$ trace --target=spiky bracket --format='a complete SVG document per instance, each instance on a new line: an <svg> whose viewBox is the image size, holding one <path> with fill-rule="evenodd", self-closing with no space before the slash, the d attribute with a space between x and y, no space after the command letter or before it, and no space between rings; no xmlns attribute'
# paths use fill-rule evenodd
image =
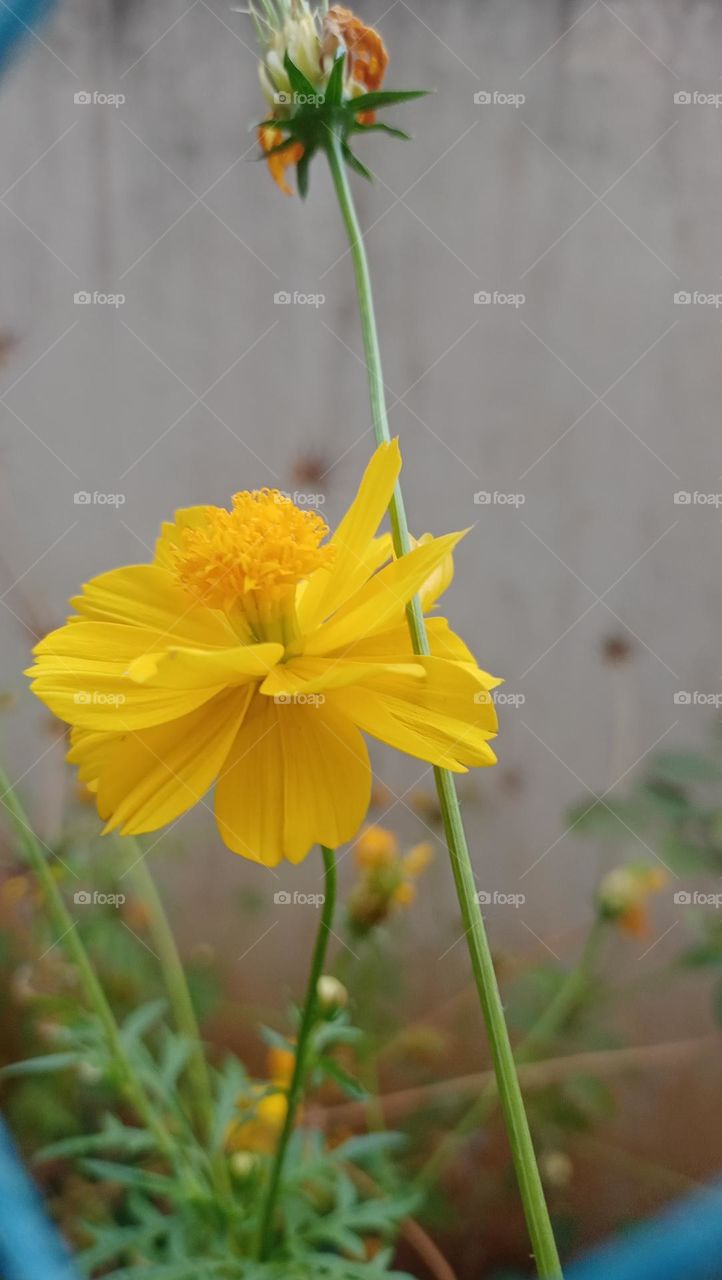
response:
<svg viewBox="0 0 722 1280"><path fill-rule="evenodd" d="M259 128L270 127L285 133L284 140L264 154L264 158L283 152L296 143L303 145L303 154L297 165L298 192L304 199L307 193L310 161L316 151L329 148L335 138L339 141L344 159L352 169L371 182L372 175L350 148L349 139L352 135L379 132L404 140L410 140L410 134L382 123L363 123L358 116L424 96L429 91L423 90L370 92L351 99L343 99L343 82L345 51L341 51L335 60L325 91L322 96L285 52L284 64L291 88L292 113L289 117L264 119Z"/></svg>

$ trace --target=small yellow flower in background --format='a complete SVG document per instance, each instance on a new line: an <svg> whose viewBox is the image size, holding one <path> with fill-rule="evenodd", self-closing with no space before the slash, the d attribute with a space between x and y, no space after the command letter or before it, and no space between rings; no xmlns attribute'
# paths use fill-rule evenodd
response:
<svg viewBox="0 0 722 1280"><path fill-rule="evenodd" d="M354 845L354 855L359 868L367 869L386 866L397 858L399 844L398 839L392 831L377 825L370 825L362 830Z"/></svg>
<svg viewBox="0 0 722 1280"><path fill-rule="evenodd" d="M287 1090L292 1078L295 1062L295 1054L290 1050L273 1047L267 1053L267 1065L270 1084L275 1087L268 1089L262 1084L255 1084L248 1095L240 1097L237 1104L239 1116L231 1125L226 1136L226 1149L230 1152L256 1152L260 1154L269 1154L274 1150L285 1121L288 1108ZM240 1174L240 1165L236 1172Z"/></svg>
<svg viewBox="0 0 722 1280"><path fill-rule="evenodd" d="M389 829L375 825L363 829L354 846L356 861L362 873L360 881L351 893L348 905L348 917L351 927L358 933L365 933L388 917L394 909L410 906L415 900L417 892L414 881L428 866L433 856L433 847L426 841L413 847L404 857L400 854L398 837Z"/></svg>
<svg viewBox="0 0 722 1280"><path fill-rule="evenodd" d="M403 866L407 875L415 877L423 873L429 865L433 857L433 846L428 842L421 842L412 848L403 860Z"/></svg>
<svg viewBox="0 0 722 1280"><path fill-rule="evenodd" d="M462 533L425 538L405 557L394 559L389 534L377 535L402 464L396 441L378 447L364 474L356 498L332 538L319 514L300 509L277 490L238 493L231 510L210 506L189 507L163 526L152 563L115 569L92 580L72 602L77 612L36 646L32 690L61 719L73 726L69 758L94 796L106 829L141 835L173 822L215 787L215 814L221 837L231 850L272 867L285 858L298 863L317 842L334 848L356 836L370 804L371 772L364 732L423 761L458 772L496 762L490 744L498 723L489 691L500 682L479 668L469 649L440 616L427 620L431 657L414 655L404 613L408 602L418 591L427 610L436 604L436 570L446 562Z"/></svg>
<svg viewBox="0 0 722 1280"><path fill-rule="evenodd" d="M665 870L643 864L632 864L615 868L604 876L599 886L597 898L602 916L617 923L621 929L635 937L642 939L648 936L650 926L648 900L652 894L660 892L668 882L668 875Z"/></svg>

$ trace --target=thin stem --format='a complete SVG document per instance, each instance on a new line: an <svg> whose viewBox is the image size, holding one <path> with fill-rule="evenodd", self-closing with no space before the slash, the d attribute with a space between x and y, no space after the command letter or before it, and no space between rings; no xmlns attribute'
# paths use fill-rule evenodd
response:
<svg viewBox="0 0 722 1280"><path fill-rule="evenodd" d="M524 1065L533 1060L539 1050L544 1048L562 1028L584 994L597 955L602 933L601 921L596 918L579 959L561 983L556 994L517 1047L514 1055L517 1065ZM427 1191L432 1187L466 1135L487 1121L493 1110L497 1097L497 1090L493 1079L483 1089L455 1126L445 1136L433 1154L418 1171L415 1181Z"/></svg>
<svg viewBox="0 0 722 1280"><path fill-rule="evenodd" d="M321 845L325 876L323 909L314 948L303 1009L297 1037L294 1069L288 1093L288 1104L284 1125L275 1154L265 1201L262 1212L258 1239L257 1256L262 1261L267 1255L273 1223L273 1219L287 1148L294 1126L296 1114L304 1088L311 1034L317 1019L318 998L317 993L318 982L323 970L334 911L336 895L336 865L334 852Z"/></svg>
<svg viewBox="0 0 722 1280"><path fill-rule="evenodd" d="M0 787L2 791L2 803L7 809L28 860L44 891L50 918L58 933L58 943L62 943L76 966L88 1004L94 1011L102 1026L126 1096L145 1125L153 1134L158 1148L170 1165L177 1168L177 1157L173 1141L164 1124L156 1112L141 1082L136 1076L123 1044L120 1032L113 1013L76 927L77 922L72 919L39 842L17 797L4 771L0 768Z"/></svg>
<svg viewBox="0 0 722 1280"><path fill-rule="evenodd" d="M453 775L435 766L434 774L457 894L480 1003L487 1030L502 1109L539 1277L558 1280L562 1273L522 1097L490 949L476 893L475 881ZM368 264L362 234L349 185L338 135L331 134L326 148L334 185L348 237L355 275L368 376L373 425L377 444L391 439L386 408L382 367ZM394 548L397 555L407 554L411 548L407 519L401 489L397 482L389 509ZM407 620L414 651L421 656L430 654L421 603L416 596L407 607Z"/></svg>
<svg viewBox="0 0 722 1280"><path fill-rule="evenodd" d="M210 1140L213 1128L213 1097L210 1078L199 1026L181 957L161 898L142 849L137 840L132 837L118 838L119 847L127 846L132 849L135 858L126 873L134 885L148 911L148 929L155 946L177 1029L193 1045L188 1067L193 1111L201 1138L207 1144ZM213 1163L214 1174L220 1190L227 1199L231 1194L231 1183L225 1160L221 1153Z"/></svg>

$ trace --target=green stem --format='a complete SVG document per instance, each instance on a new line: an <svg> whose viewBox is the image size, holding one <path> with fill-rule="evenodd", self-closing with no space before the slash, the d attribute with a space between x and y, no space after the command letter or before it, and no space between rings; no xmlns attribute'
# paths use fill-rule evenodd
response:
<svg viewBox="0 0 722 1280"><path fill-rule="evenodd" d="M517 1065L528 1062L556 1036L583 997L597 954L602 935L602 923L597 917L592 927L578 962L567 974L556 994L520 1043L514 1054ZM415 1181L428 1192L435 1183L465 1137L489 1119L498 1095L495 1081L484 1088L453 1129L446 1135L433 1154L418 1171Z"/></svg>
<svg viewBox="0 0 722 1280"><path fill-rule="evenodd" d="M297 1037L294 1069L288 1093L288 1105L283 1129L276 1149L265 1201L262 1209L256 1257L262 1261L267 1255L273 1223L274 1212L287 1148L294 1126L296 1114L304 1087L311 1034L317 1019L317 986L324 967L336 899L336 865L334 852L322 845L325 877L323 909L314 948L303 1009Z"/></svg>
<svg viewBox="0 0 722 1280"><path fill-rule="evenodd" d="M109 1049L115 1063L124 1093L146 1127L154 1136L158 1148L171 1167L177 1167L177 1157L173 1141L162 1120L157 1116L142 1084L136 1076L125 1050L116 1020L76 927L77 922L72 919L39 842L5 773L0 769L1 802L7 808L28 861L43 889L51 921L58 933L58 942L63 944L77 969L87 1002L96 1014L103 1028Z"/></svg>
<svg viewBox="0 0 722 1280"><path fill-rule="evenodd" d="M162 900L146 860L146 856L137 840L131 837L118 838L118 846L128 845L133 851L135 859L126 872L147 909L149 933L155 946L177 1029L192 1046L188 1069L192 1105L199 1133L206 1144L210 1142L213 1128L213 1097L210 1078L199 1026L184 969ZM220 1153L213 1163L214 1174L219 1189L226 1199L231 1195L231 1183L225 1159Z"/></svg>
<svg viewBox="0 0 722 1280"><path fill-rule="evenodd" d="M474 976L489 1039L499 1095L538 1273L543 1280L558 1279L562 1273L522 1097L490 949L476 893L475 881L453 774L435 766L434 773L449 854ZM329 139L326 150L353 260L367 368L373 425L377 444L391 440L386 407L381 357L375 319L370 276L363 238L352 196L338 136L334 133ZM396 485L389 509L394 548L397 555L407 554L411 548L409 530L400 484ZM414 652L420 655L430 654L421 603L416 596L407 607L407 619Z"/></svg>

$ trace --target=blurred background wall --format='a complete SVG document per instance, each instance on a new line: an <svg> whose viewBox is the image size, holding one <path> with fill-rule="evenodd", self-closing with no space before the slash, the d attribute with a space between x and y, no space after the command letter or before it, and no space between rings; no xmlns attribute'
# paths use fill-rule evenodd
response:
<svg viewBox="0 0 722 1280"><path fill-rule="evenodd" d="M698 297L720 291L719 109L699 96L718 92L722 17L717 3L654 0L374 1L359 6L380 28L391 52L390 87L429 86L436 95L394 113L417 137L411 145L375 138L358 148L377 178L373 187L353 178L374 271L393 429L401 437L410 520L417 533L468 526L447 611L487 667L506 678L497 769L462 780L479 889L525 894L523 907L489 906L491 936L521 950L561 953L590 916L590 892L609 856L566 830L565 806L624 783L655 747L688 744L702 736L720 687L719 508L703 498L722 490L719 424L720 313ZM32 702L21 675L33 636L58 623L79 583L106 568L148 558L159 524L177 505L225 501L238 488L268 485L324 495L323 513L333 523L347 504L372 445L350 264L325 167L315 163L308 202L282 197L257 159L252 123L263 114L251 23L223 0L65 0L3 82L0 214L0 571L1 683L12 699L2 719L2 749L48 840L59 830L66 782L59 731ZM167 881L191 938L221 945L233 964L252 951L257 973L293 977L289 940L309 930L309 915L273 904L278 889L315 889L320 870L313 859L276 879L223 850L209 814L201 809L159 839ZM412 926L430 961L424 982L447 991L466 966L450 879L440 856ZM379 777L390 790L377 814L415 840L436 829L417 797L433 789L425 766L376 752ZM260 897L263 912L240 926L236 898L248 890ZM676 924L671 890L657 921L657 936ZM82 293L124 295L122 304L74 301ZM324 296L319 305L274 301L294 292ZM657 856L630 831L621 834L642 859Z"/></svg>

